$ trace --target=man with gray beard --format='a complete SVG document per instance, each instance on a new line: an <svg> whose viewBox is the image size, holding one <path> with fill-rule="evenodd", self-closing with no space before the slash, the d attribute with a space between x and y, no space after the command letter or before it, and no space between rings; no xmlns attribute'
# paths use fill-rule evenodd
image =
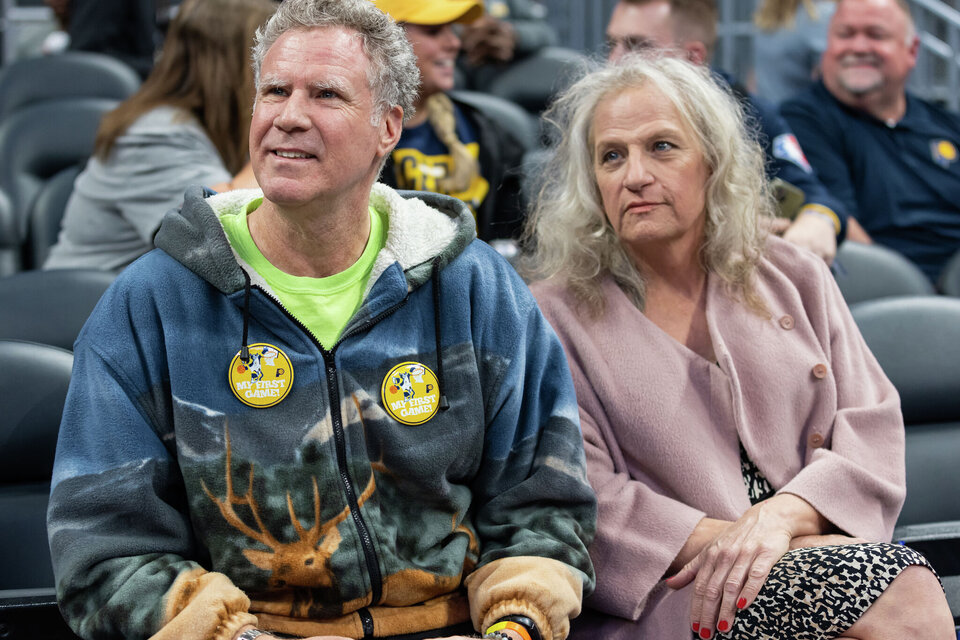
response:
<svg viewBox="0 0 960 640"><path fill-rule="evenodd" d="M781 107L783 113L795 132L810 161L829 190L844 202L850 214L848 239L868 243L875 242L897 250L917 264L935 284L947 260L960 249L960 117L905 91L908 76L916 63L919 41L905 0L841 0L829 27L827 48L822 59L823 80Z"/></svg>

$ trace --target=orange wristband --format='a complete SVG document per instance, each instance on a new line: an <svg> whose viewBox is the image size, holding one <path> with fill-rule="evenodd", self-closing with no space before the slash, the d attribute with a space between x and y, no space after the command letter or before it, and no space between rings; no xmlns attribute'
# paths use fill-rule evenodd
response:
<svg viewBox="0 0 960 640"><path fill-rule="evenodd" d="M501 621L492 625L486 629L485 634L486 635L496 631L505 630L509 630L514 631L520 635L523 640L532 640L528 630L523 626L517 623L510 621Z"/></svg>

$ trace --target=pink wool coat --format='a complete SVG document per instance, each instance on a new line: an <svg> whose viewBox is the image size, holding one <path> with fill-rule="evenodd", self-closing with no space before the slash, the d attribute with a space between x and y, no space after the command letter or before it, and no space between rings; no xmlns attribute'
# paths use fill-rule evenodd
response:
<svg viewBox="0 0 960 640"><path fill-rule="evenodd" d="M702 517L736 520L750 505L741 472L738 440L776 490L801 496L843 532L874 541L888 541L905 495L903 423L897 393L866 346L829 271L818 257L773 237L755 280L772 316L764 319L730 297L717 277L708 276L706 316L718 363L709 362L668 336L636 309L610 277L602 283L607 309L598 320L577 312L575 302L561 283L543 282L532 287L541 307L563 341L576 386L590 479L599 499L598 532L591 550L597 576L597 588L572 638L672 640L690 638L691 586L674 593L662 581L664 574Z"/></svg>

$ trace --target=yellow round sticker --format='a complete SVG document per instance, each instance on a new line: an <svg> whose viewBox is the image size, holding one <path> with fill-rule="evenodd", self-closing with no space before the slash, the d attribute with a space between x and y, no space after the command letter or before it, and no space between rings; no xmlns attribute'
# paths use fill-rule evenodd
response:
<svg viewBox="0 0 960 640"><path fill-rule="evenodd" d="M438 410L440 398L436 376L427 366L416 362L405 362L396 366L388 372L383 381L381 391L383 406L394 419L406 425L420 425L430 420Z"/></svg>
<svg viewBox="0 0 960 640"><path fill-rule="evenodd" d="M942 158L948 161L953 161L957 159L957 149L950 141L942 140L937 143L937 151Z"/></svg>
<svg viewBox="0 0 960 640"><path fill-rule="evenodd" d="M263 343L248 345L250 358L246 362L242 361L239 351L231 362L228 377L232 392L242 403L255 408L265 408L275 405L285 398L292 386L294 374L290 361L286 354L274 345Z"/></svg>

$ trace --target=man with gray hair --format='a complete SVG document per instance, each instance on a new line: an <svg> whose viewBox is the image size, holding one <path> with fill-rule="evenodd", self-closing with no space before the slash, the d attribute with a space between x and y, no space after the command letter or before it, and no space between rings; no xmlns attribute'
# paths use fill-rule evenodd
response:
<svg viewBox="0 0 960 640"><path fill-rule="evenodd" d="M492 638L562 640L594 578L586 548L595 530L596 500L587 482L576 400L562 347L513 269L476 238L473 218L466 206L448 196L397 192L374 183L384 159L396 142L419 81L413 53L400 28L367 0L286 0L259 35L254 54L258 89L250 135L251 162L261 189L215 194L191 187L181 210L168 213L156 238L157 249L130 266L103 298L75 345L75 368L60 434L47 520L61 612L84 639L250 640L288 634L318 639L462 637L479 630Z"/></svg>
<svg viewBox="0 0 960 640"><path fill-rule="evenodd" d="M908 77L916 63L919 41L905 0L842 0L837 6L827 34L827 47L822 60L823 80L782 106L783 114L793 126L811 162L832 192L843 201L850 213L850 240L886 245L913 260L935 284L945 263L960 249L960 116L923 100L906 91Z"/></svg>

